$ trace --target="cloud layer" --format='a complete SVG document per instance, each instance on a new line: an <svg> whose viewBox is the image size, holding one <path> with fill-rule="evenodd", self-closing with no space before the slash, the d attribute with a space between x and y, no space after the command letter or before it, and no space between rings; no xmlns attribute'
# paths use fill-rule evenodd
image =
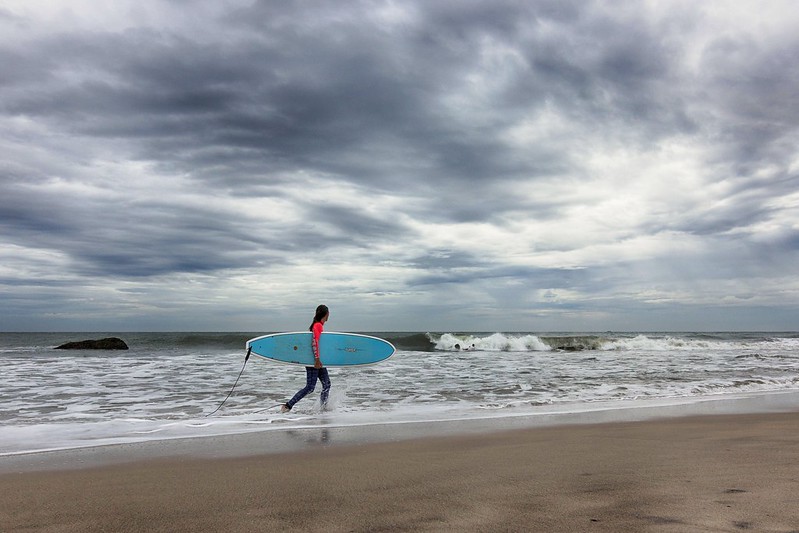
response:
<svg viewBox="0 0 799 533"><path fill-rule="evenodd" d="M303 327L317 302L333 308L336 330L617 330L797 329L799 288L794 266L799 258L799 57L798 15L791 2L645 3L619 7L599 2L324 2L320 1L202 2L29 3L19 0L0 7L0 155L0 330L194 329L275 330Z"/></svg>

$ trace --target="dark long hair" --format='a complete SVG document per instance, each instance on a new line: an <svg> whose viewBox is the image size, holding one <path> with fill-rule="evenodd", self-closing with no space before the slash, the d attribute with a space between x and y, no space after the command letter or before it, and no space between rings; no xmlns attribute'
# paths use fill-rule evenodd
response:
<svg viewBox="0 0 799 533"><path fill-rule="evenodd" d="M321 322L321 319L325 317L329 312L327 305L319 305L316 310L313 322L309 328L310 331L313 331L313 327L316 322Z"/></svg>

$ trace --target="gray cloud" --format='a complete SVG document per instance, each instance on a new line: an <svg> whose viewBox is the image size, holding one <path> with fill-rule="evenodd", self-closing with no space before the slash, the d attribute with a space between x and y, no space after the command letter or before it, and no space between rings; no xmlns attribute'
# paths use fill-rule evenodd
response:
<svg viewBox="0 0 799 533"><path fill-rule="evenodd" d="M151 4L136 11L123 2L100 14L88 3L74 5L76 16L53 26L45 8L20 5L1 9L0 72L0 194L0 284L26 319L0 328L76 328L81 315L113 325L114 302L121 317L178 327L212 328L219 312L242 317L233 305L293 309L323 296L337 298L352 314L353 328L381 327L379 317L356 311L378 293L412 330L450 327L441 310L454 301L475 308L460 329L623 328L627 315L654 304L652 329L678 324L686 306L730 306L730 296L746 301L759 285L758 310L773 309L774 325L792 323L798 286L786 280L797 255L796 232L797 53L791 3L775 4L764 14L754 5L735 10L680 3L610 9L597 2L506 2L485 3L287 2ZM77 302L69 287L107 303L111 310ZM61 316L48 316L44 302L58 297ZM191 311L183 323L169 320L180 305ZM197 305L199 283L209 307ZM178 21L175 9L197 11ZM239 328L251 329L258 321L244 318Z"/></svg>

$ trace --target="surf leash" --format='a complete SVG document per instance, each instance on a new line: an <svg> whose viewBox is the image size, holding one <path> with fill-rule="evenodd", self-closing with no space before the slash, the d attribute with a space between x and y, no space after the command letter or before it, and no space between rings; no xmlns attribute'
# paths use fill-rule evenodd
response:
<svg viewBox="0 0 799 533"><path fill-rule="evenodd" d="M248 347L244 362L242 366L241 370L233 386L227 396L217 408L212 412L204 416L208 417L214 414L221 409L224 404L229 398L232 394L235 388L238 383L241 376L246 366L246 364L250 356L251 351L252 347Z"/></svg>
<svg viewBox="0 0 799 533"><path fill-rule="evenodd" d="M256 415L257 414L267 411L277 408L281 407L285 404L280 403L269 407L255 411Z"/></svg>

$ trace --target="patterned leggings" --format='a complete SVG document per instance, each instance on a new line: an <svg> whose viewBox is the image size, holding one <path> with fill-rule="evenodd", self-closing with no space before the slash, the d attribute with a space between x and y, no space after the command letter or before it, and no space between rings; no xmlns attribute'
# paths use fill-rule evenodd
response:
<svg viewBox="0 0 799 533"><path fill-rule="evenodd" d="M327 368L324 367L319 369L312 367L306 367L306 372L307 382L305 387L297 392L292 399L287 402L288 407L292 407L308 394L314 391L316 384L318 378L322 383L321 402L322 408L326 408L331 383L329 377Z"/></svg>

